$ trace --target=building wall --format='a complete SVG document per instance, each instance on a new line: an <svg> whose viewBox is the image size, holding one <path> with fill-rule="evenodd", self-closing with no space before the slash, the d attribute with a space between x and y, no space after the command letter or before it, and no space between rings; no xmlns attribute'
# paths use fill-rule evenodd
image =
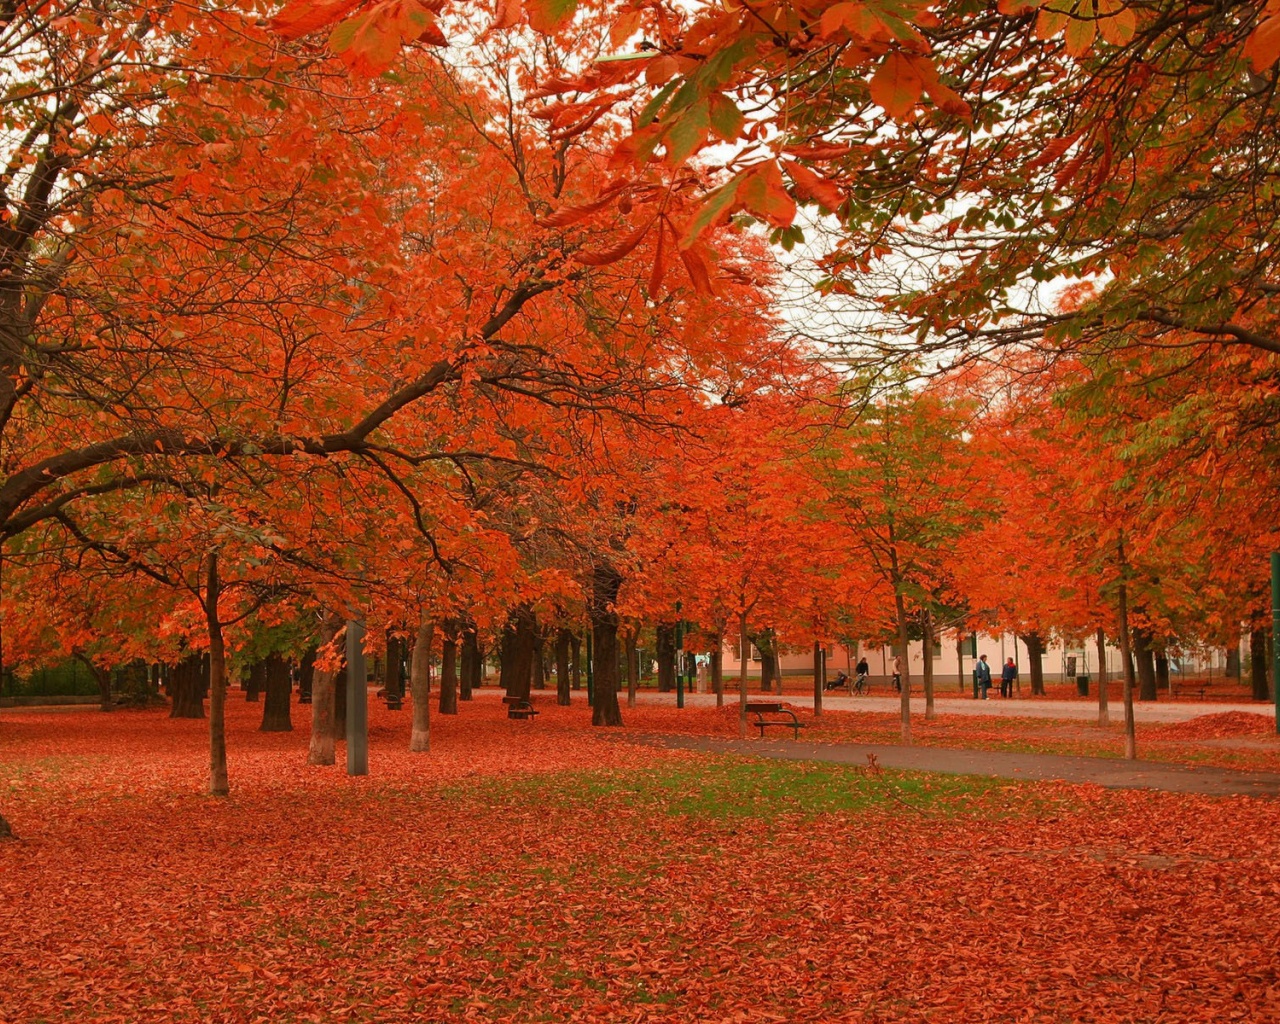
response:
<svg viewBox="0 0 1280 1024"><path fill-rule="evenodd" d="M1046 681L1070 680L1081 674L1098 677L1097 645L1091 641L1084 645L1065 645L1060 642L1049 645L1041 657ZM864 644L849 646L835 644L826 646L828 679L840 670L851 676L860 655L867 656L872 680L888 680L892 674L893 650L887 646ZM978 634L977 653L987 655L995 679L999 679L999 668L1012 656L1019 669L1019 682L1029 687L1029 657L1026 645L1012 634ZM950 684L971 686L974 661L969 641L965 641L962 668L953 634L944 638L933 659L935 684L940 690ZM1173 660L1170 672L1198 676L1225 673L1225 653L1215 649ZM781 655L781 669L784 675L813 675L812 649ZM723 652L723 674L726 679L739 677L740 669L736 643L726 643ZM923 642L909 643L910 660L909 671L913 682L923 678ZM1119 648L1108 644L1106 650L1107 671L1110 679L1119 679L1123 670ZM762 665L753 646L747 676L758 679ZM1068 672L1074 657L1074 673Z"/></svg>

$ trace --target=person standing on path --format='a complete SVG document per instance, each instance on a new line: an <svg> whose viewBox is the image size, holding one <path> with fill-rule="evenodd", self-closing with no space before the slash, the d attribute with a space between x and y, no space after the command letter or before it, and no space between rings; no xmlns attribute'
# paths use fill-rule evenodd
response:
<svg viewBox="0 0 1280 1024"><path fill-rule="evenodd" d="M991 686L991 674L990 667L987 661L987 656L983 653L976 664L974 669L975 681L975 698L977 689L981 689L981 699L985 700L989 698L988 692Z"/></svg>
<svg viewBox="0 0 1280 1024"><path fill-rule="evenodd" d="M1001 691L1002 698L1012 698L1014 681L1017 679L1018 671L1013 658L1009 657L1002 670Z"/></svg>
<svg viewBox="0 0 1280 1024"><path fill-rule="evenodd" d="M895 656L893 662L893 670L892 681L895 692L901 692L902 656Z"/></svg>

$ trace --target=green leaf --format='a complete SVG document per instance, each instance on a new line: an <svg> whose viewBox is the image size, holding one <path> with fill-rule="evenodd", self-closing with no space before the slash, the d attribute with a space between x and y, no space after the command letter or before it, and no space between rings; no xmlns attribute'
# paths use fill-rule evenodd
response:
<svg viewBox="0 0 1280 1024"><path fill-rule="evenodd" d="M525 5L531 27L543 34L551 34L567 23L572 17L577 7L577 0L528 0Z"/></svg>
<svg viewBox="0 0 1280 1024"><path fill-rule="evenodd" d="M735 202L742 177L738 175L708 196L690 224L685 236L681 241L681 248L686 248L692 245L704 230L716 221Z"/></svg>
<svg viewBox="0 0 1280 1024"><path fill-rule="evenodd" d="M650 99L639 116L637 127L642 129L652 124L665 103L680 82L680 79L672 79L663 86L661 90Z"/></svg>

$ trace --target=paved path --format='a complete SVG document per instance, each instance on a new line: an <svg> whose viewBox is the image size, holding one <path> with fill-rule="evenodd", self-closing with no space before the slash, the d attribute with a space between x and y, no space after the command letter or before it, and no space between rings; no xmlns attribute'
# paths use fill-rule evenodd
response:
<svg viewBox="0 0 1280 1024"><path fill-rule="evenodd" d="M938 713L972 716L1068 719L1097 721L1097 699L1064 700L991 698L985 701L959 697L953 694L937 697L935 704ZM1183 722L1199 716L1233 711L1257 714L1274 718L1275 707L1268 703L1156 702L1136 702L1135 721L1149 724ZM898 712L900 705L898 695L847 696L830 693L823 696L823 709L849 711ZM675 705L675 694L641 690L637 696L640 703ZM784 693L783 700L801 707L812 707L812 693L803 693L798 685L793 692ZM686 694L686 706L715 706L714 694ZM1114 699L1109 706L1112 722L1123 721L1123 705ZM923 696L911 698L912 712L924 716L925 704ZM777 699L776 695L760 694L754 687L750 693L753 700ZM737 702L737 689L726 693L726 703Z"/></svg>
<svg viewBox="0 0 1280 1024"><path fill-rule="evenodd" d="M698 736L656 735L630 738L634 742L665 747L783 759L866 766L870 753L881 767L1022 780L1051 780L1096 784L1107 788L1142 789L1221 796L1236 795L1280 797L1280 774L1103 758L868 744L817 744L783 740L727 740Z"/></svg>

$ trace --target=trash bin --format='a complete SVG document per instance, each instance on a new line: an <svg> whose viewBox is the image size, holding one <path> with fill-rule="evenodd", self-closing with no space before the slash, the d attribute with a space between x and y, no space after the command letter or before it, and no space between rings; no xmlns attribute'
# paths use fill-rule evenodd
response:
<svg viewBox="0 0 1280 1024"><path fill-rule="evenodd" d="M1079 696L1086 697L1089 695L1089 688L1090 676L1086 674L1076 675L1076 682Z"/></svg>

